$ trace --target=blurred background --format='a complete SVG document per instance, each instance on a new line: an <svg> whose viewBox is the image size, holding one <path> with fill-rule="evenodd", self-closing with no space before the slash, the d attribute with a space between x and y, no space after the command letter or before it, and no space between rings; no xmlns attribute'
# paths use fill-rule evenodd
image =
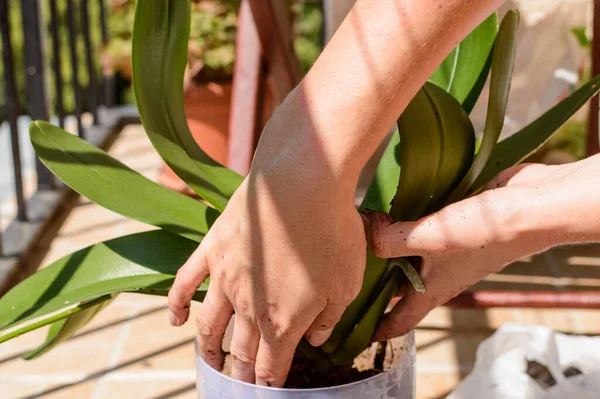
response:
<svg viewBox="0 0 600 399"><path fill-rule="evenodd" d="M138 120L131 80L131 45L135 0L0 0L1 53L0 70L0 295L39 268L73 251L96 242L149 228L101 208L67 190L36 159L28 138L28 125L32 119L46 119L98 145L130 167L172 189L191 195L190 190L174 175L153 150ZM243 174L247 172L259 134L274 109L311 66L352 5L354 0L193 0L187 67L184 82L186 115L193 137L212 157ZM176 331L168 326L165 298L142 298L124 293L85 329L63 345L36 361L26 362L19 356L44 340L44 331L38 331L0 346L0 397L5 398L194 398L193 322ZM503 137L514 133L587 81L600 63L592 63L594 13L600 16L600 0L507 0L500 10L501 17L509 7L522 11L515 67ZM442 307L432 312L417 329L417 397L422 398L444 398L474 366L477 345L505 322L545 325L567 333L600 335L598 310L561 308L515 307L467 308ZM475 286L476 290L562 293L600 291L600 250L595 246L556 249L521 261ZM551 164L571 162L597 151L598 136L597 113L586 106L529 160ZM487 86L471 116L478 134L484 129ZM366 169L358 191L360 196L377 162L377 153Z"/></svg>

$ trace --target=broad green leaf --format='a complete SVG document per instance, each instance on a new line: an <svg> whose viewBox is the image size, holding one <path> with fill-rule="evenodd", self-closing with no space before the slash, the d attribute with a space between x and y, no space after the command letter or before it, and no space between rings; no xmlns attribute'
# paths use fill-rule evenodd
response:
<svg viewBox="0 0 600 399"><path fill-rule="evenodd" d="M161 230L156 230L122 237L96 244L66 256L34 274L13 288L0 299L0 331L35 318L48 317L52 313L75 304L92 300L106 295L124 292L155 291L155 293L166 293L174 280L176 272L198 245L195 241ZM195 299L201 300L207 287L206 283L199 288Z"/></svg>
<svg viewBox="0 0 600 399"><path fill-rule="evenodd" d="M340 320L333 330L331 335L327 342L320 347L325 352L330 354L337 350L354 328L358 320L360 320L366 312L376 287L381 280L387 268L388 260L377 258L369 248L367 254L367 260L361 290L358 295L345 311Z"/></svg>
<svg viewBox="0 0 600 399"><path fill-rule="evenodd" d="M76 332L87 324L103 309L113 301L113 297L108 296L103 301L78 313L61 320L53 324L48 331L47 337L44 343L38 347L28 352L21 357L26 360L32 360L48 352L53 348L71 338Z"/></svg>
<svg viewBox="0 0 600 399"><path fill-rule="evenodd" d="M434 84L426 83L423 88L431 100L435 107L441 128L442 136L442 146L441 159L437 173L435 188L431 204L425 213L431 213L441 208L454 188L459 184L469 169L473 160L475 143L475 134L473 126L467 114L455 98L445 91Z"/></svg>
<svg viewBox="0 0 600 399"><path fill-rule="evenodd" d="M243 180L241 176L210 158L195 142L189 130L184 112L183 81L188 54L188 44L190 25L190 0L162 0L160 1L137 1L136 5L132 44L132 65L133 85L141 120L152 143L160 155L176 174L181 178L199 195L218 209L222 211L232 195Z"/></svg>
<svg viewBox="0 0 600 399"><path fill-rule="evenodd" d="M493 153L484 169L472 186L475 189L479 189L501 172L506 169L519 163L532 154L551 138L554 133L592 97L597 94L600 89L600 74L592 79L568 97L560 102L530 124L518 132L498 143Z"/></svg>
<svg viewBox="0 0 600 399"><path fill-rule="evenodd" d="M482 73L487 77L485 70L487 60L493 46L497 31L498 20L497 13L494 13L469 34L449 55L442 63L430 78L429 81L439 86L454 96L461 104L469 97L474 98L476 100L483 86L476 86L477 81L481 79Z"/></svg>
<svg viewBox="0 0 600 399"><path fill-rule="evenodd" d="M507 12L500 26L493 52L490 85L490 94L485 127L480 148L467 174L449 198L449 202L455 202L463 199L487 163L496 145L503 127L510 89L516 46L516 38L519 22L519 12L513 9Z"/></svg>
<svg viewBox="0 0 600 399"><path fill-rule="evenodd" d="M391 202L397 190L400 173L400 136L396 130L392 136L378 165L375 174L362 202L361 206L361 210L370 210L384 212L389 212L391 206Z"/></svg>
<svg viewBox="0 0 600 399"><path fill-rule="evenodd" d="M376 297L370 304L365 314L358 322L348 337L340 347L330 357L331 362L335 365L342 366L351 366L353 361L371 342L379 322L394 295L397 291L400 285L401 279L401 273L398 267L392 267L381 280L385 282L382 289L374 293Z"/></svg>
<svg viewBox="0 0 600 399"><path fill-rule="evenodd" d="M397 192L392 202L390 214L397 221L408 221L415 220L421 217L431 202L435 193L437 173L440 165L443 147L443 134L436 107L423 87L412 100L398 120L398 126L400 138L400 175Z"/></svg>
<svg viewBox="0 0 600 399"><path fill-rule="evenodd" d="M34 121L30 126L30 138L39 158L49 169L69 186L79 193L97 204L127 217L165 229L197 241L203 237L218 215L217 211L200 202L165 188L151 181L124 165L93 145L57 127L42 121Z"/></svg>

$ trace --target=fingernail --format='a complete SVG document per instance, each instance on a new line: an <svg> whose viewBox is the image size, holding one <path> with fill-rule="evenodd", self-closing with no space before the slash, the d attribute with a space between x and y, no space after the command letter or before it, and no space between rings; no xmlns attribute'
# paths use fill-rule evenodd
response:
<svg viewBox="0 0 600 399"><path fill-rule="evenodd" d="M306 334L306 338L312 346L317 347L318 347L325 343L330 336L332 332L333 329L327 329L329 330L317 331L313 331L309 332Z"/></svg>
<svg viewBox="0 0 600 399"><path fill-rule="evenodd" d="M179 326L180 324L178 319L176 315L171 311L169 311L169 321L172 326Z"/></svg>

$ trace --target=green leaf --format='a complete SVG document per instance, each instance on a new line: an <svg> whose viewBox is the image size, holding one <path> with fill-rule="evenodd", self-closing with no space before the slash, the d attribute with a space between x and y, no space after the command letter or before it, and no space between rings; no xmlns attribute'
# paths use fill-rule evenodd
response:
<svg viewBox="0 0 600 399"><path fill-rule="evenodd" d="M198 241L204 236L218 215L217 211L200 202L165 188L151 181L124 165L93 145L57 127L42 121L35 121L30 124L30 135L32 143L40 160L55 174L69 186L82 195L101 206L132 219L147 223Z"/></svg>
<svg viewBox="0 0 600 399"><path fill-rule="evenodd" d="M29 332L45 326L61 322L65 319L84 311L89 308L94 307L98 304L110 299L111 295L106 295L81 303L58 312L38 318L35 322L28 323L24 326L21 326L6 333L0 336L0 344L7 341Z"/></svg>
<svg viewBox="0 0 600 399"><path fill-rule="evenodd" d="M361 205L361 210L370 210L384 212L389 212L391 206L391 202L397 190L400 173L400 136L396 130L392 136L379 163L372 181L366 193Z"/></svg>
<svg viewBox="0 0 600 399"><path fill-rule="evenodd" d="M354 328L358 320L360 320L369 308L370 301L373 296L373 292L387 269L388 259L377 258L369 248L367 254L367 260L361 290L358 295L345 311L340 320L335 327L328 341L320 347L324 352L330 354L337 350L339 346L343 343Z"/></svg>
<svg viewBox="0 0 600 399"><path fill-rule="evenodd" d="M66 256L34 274L13 288L0 299L0 331L35 318L50 317L52 313L75 304L93 300L103 296L122 292L155 291L155 293L166 293L171 286L177 271L197 247L197 242L182 237L162 230L156 230L117 238L91 246ZM207 282L199 288L195 299L201 300L207 287Z"/></svg>
<svg viewBox="0 0 600 399"><path fill-rule="evenodd" d="M498 143L493 153L484 169L472 186L475 189L479 189L501 172L506 169L519 163L532 154L551 138L554 133L592 97L597 94L600 89L600 74L592 79L568 97L556 105L530 124L515 134Z"/></svg>
<svg viewBox="0 0 600 399"><path fill-rule="evenodd" d="M467 98L463 101L462 106L467 114L471 113L475 106L487 81L491 67L492 61L492 55L493 51L491 50L485 65Z"/></svg>
<svg viewBox="0 0 600 399"><path fill-rule="evenodd" d="M103 309L115 298L107 295L103 301L64 319L52 324L48 332L47 337L44 343L38 347L28 352L21 357L26 360L32 360L46 353L58 345L72 337L76 332L87 324Z"/></svg>
<svg viewBox="0 0 600 399"><path fill-rule="evenodd" d="M494 13L468 35L449 55L442 63L430 78L429 81L439 86L451 94L462 104L467 98L472 97L471 101L476 100L483 86L478 86L477 82L482 79L483 72L487 78L485 71L486 63L493 46L497 31L498 20L497 13Z"/></svg>
<svg viewBox="0 0 600 399"><path fill-rule="evenodd" d="M436 178L435 188L431 204L425 213L429 214L438 210L442 207L452 191L461 181L469 169L473 160L475 144L475 132L468 115L455 98L434 84L426 83L423 88L426 92L434 105L441 126L442 138L442 151Z"/></svg>
<svg viewBox="0 0 600 399"><path fill-rule="evenodd" d="M510 89L516 46L516 38L519 22L519 13L515 10L509 10L505 16L500 26L493 52L490 85L490 96L488 104L488 110L484 132L480 148L467 174L450 197L449 202L455 202L463 199L487 163L496 145L503 127Z"/></svg>
<svg viewBox="0 0 600 399"><path fill-rule="evenodd" d="M578 42L582 48L587 49L591 47L591 41L588 37L586 31L586 27L575 27L571 29L572 32L575 36Z"/></svg>
<svg viewBox="0 0 600 399"><path fill-rule="evenodd" d="M391 267L382 279L385 283L382 289L375 293L376 297L370 304L367 311L357 324L348 337L338 349L330 357L331 362L335 365L342 366L351 366L353 361L370 343L380 320L394 295L397 291L400 285L401 279L401 274L400 269L396 267Z"/></svg>
<svg viewBox="0 0 600 399"><path fill-rule="evenodd" d="M188 52L188 43L190 24L190 0L162 0L160 1L137 1L136 5L132 45L132 65L133 85L141 120L152 143L160 155L176 174L181 178L199 195L222 212L228 200L243 180L241 176L210 158L196 143L188 128L184 110L183 81Z"/></svg>
<svg viewBox="0 0 600 399"><path fill-rule="evenodd" d="M399 180L397 192L393 200L390 214L396 221L408 221L415 220L421 217L431 202L435 192L437 175L441 160L443 144L443 133L437 110L426 90L422 88L412 100L398 120L398 126L400 138L401 163Z"/></svg>

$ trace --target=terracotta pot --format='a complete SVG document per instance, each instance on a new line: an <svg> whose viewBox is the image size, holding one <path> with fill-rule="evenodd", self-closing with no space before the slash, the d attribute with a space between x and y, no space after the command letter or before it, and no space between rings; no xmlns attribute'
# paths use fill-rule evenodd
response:
<svg viewBox="0 0 600 399"><path fill-rule="evenodd" d="M227 165L229 120L232 82L208 83L195 83L187 89L184 97L185 103L185 111L189 128L195 140L202 149L211 157L222 164ZM160 184L176 191L191 195L196 195L167 165L163 164L161 173L157 179Z"/></svg>

